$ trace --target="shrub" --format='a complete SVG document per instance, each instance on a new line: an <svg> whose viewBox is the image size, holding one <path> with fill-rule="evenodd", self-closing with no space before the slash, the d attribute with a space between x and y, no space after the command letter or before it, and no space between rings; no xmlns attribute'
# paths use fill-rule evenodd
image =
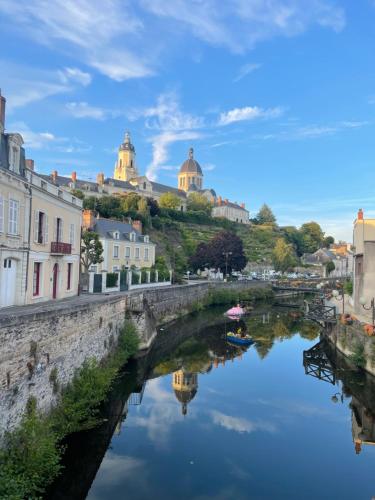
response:
<svg viewBox="0 0 375 500"><path fill-rule="evenodd" d="M357 368L364 368L366 365L366 359L364 349L364 344L357 342L354 347L353 353L348 357Z"/></svg>

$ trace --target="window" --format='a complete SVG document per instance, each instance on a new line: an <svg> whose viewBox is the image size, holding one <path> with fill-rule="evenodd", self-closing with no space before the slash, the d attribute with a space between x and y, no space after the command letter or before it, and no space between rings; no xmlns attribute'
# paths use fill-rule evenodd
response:
<svg viewBox="0 0 375 500"><path fill-rule="evenodd" d="M113 258L118 258L119 256L119 247L118 245L114 245L113 250Z"/></svg>
<svg viewBox="0 0 375 500"><path fill-rule="evenodd" d="M44 212L40 211L36 211L34 215L34 242L41 244L47 243L48 239L48 217Z"/></svg>
<svg viewBox="0 0 375 500"><path fill-rule="evenodd" d="M146 235L144 237L144 242L147 243L149 242L149 237L150 236Z"/></svg>
<svg viewBox="0 0 375 500"><path fill-rule="evenodd" d="M130 241L135 241L136 239L136 234L132 232L131 234L130 232Z"/></svg>
<svg viewBox="0 0 375 500"><path fill-rule="evenodd" d="M62 198L63 196L63 191L62 190L58 190L58 197Z"/></svg>
<svg viewBox="0 0 375 500"><path fill-rule="evenodd" d="M113 238L117 240L119 240L120 235L118 231L115 231L113 234Z"/></svg>
<svg viewBox="0 0 375 500"><path fill-rule="evenodd" d="M70 238L69 240L72 247L74 247L75 239L75 226L74 224L70 224Z"/></svg>
<svg viewBox="0 0 375 500"><path fill-rule="evenodd" d="M94 272L92 273L97 273L98 267L99 266L93 265L90 267L90 271Z"/></svg>
<svg viewBox="0 0 375 500"><path fill-rule="evenodd" d="M3 232L4 230L4 199L2 195L0 195L0 232Z"/></svg>
<svg viewBox="0 0 375 500"><path fill-rule="evenodd" d="M68 263L67 266L67 290L69 290L71 289L72 273L73 264L72 263Z"/></svg>
<svg viewBox="0 0 375 500"><path fill-rule="evenodd" d="M56 229L55 234L56 238L56 242L60 242L62 241L63 229L63 222L61 218L56 218Z"/></svg>
<svg viewBox="0 0 375 500"><path fill-rule="evenodd" d="M145 248L144 251L144 260L147 261L149 260L149 248Z"/></svg>
<svg viewBox="0 0 375 500"><path fill-rule="evenodd" d="M145 181L143 184L143 189L146 190L147 189L147 185Z"/></svg>
<svg viewBox="0 0 375 500"><path fill-rule="evenodd" d="M41 188L45 190L47 190L47 182L43 181L41 181Z"/></svg>
<svg viewBox="0 0 375 500"><path fill-rule="evenodd" d="M125 247L125 258L130 258L130 247Z"/></svg>
<svg viewBox="0 0 375 500"><path fill-rule="evenodd" d="M139 260L140 256L140 249L141 248L137 247L135 249L135 259Z"/></svg>
<svg viewBox="0 0 375 500"><path fill-rule="evenodd" d="M33 277L33 296L39 296L40 294L40 286L41 268L42 264L39 262L34 262Z"/></svg>
<svg viewBox="0 0 375 500"><path fill-rule="evenodd" d="M119 267L117 266L113 266L112 271L113 272L118 272L119 271Z"/></svg>
<svg viewBox="0 0 375 500"><path fill-rule="evenodd" d="M8 230L9 234L16 235L18 234L18 230L19 210L19 201L10 198L9 203L9 215Z"/></svg>

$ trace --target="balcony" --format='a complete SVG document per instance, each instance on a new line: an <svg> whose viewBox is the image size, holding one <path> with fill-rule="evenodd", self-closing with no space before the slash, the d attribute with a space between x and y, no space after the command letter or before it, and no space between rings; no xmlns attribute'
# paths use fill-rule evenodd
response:
<svg viewBox="0 0 375 500"><path fill-rule="evenodd" d="M59 242L51 242L51 254L54 255L70 255L71 253L71 244L67 243Z"/></svg>

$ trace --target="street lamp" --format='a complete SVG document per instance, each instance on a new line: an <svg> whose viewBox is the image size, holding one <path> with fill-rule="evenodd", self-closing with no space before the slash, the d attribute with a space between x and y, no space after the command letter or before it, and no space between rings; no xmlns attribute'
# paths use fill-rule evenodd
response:
<svg viewBox="0 0 375 500"><path fill-rule="evenodd" d="M372 323L374 327L375 325L375 300L373 297L371 300L370 305L368 308L366 305L366 301L365 297L360 297L359 302L365 310L372 310Z"/></svg>
<svg viewBox="0 0 375 500"><path fill-rule="evenodd" d="M228 256L232 255L232 252L223 252L223 256L224 255L226 260L225 261L225 275L227 281L228 267Z"/></svg>
<svg viewBox="0 0 375 500"><path fill-rule="evenodd" d="M341 293L337 290L333 290L332 293L333 297L338 301L342 301L342 313L344 316L345 312L345 300L344 291L345 290L341 289Z"/></svg>
<svg viewBox="0 0 375 500"><path fill-rule="evenodd" d="M337 403L340 400L342 404L344 401L344 396L342 392L336 392L331 398L331 399L333 403Z"/></svg>

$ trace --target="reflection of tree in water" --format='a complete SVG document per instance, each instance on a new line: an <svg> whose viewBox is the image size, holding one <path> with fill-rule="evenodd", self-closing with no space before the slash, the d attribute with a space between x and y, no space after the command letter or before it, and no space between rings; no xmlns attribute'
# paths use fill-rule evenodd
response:
<svg viewBox="0 0 375 500"><path fill-rule="evenodd" d="M248 332L251 336L255 343L254 346L260 358L264 359L271 350L275 342L290 338L297 334L306 339L311 340L315 339L319 334L319 326L311 322L304 321L297 312L293 312L281 314L276 312L267 316L268 321L264 321L264 317L250 317L246 319L246 324Z"/></svg>

